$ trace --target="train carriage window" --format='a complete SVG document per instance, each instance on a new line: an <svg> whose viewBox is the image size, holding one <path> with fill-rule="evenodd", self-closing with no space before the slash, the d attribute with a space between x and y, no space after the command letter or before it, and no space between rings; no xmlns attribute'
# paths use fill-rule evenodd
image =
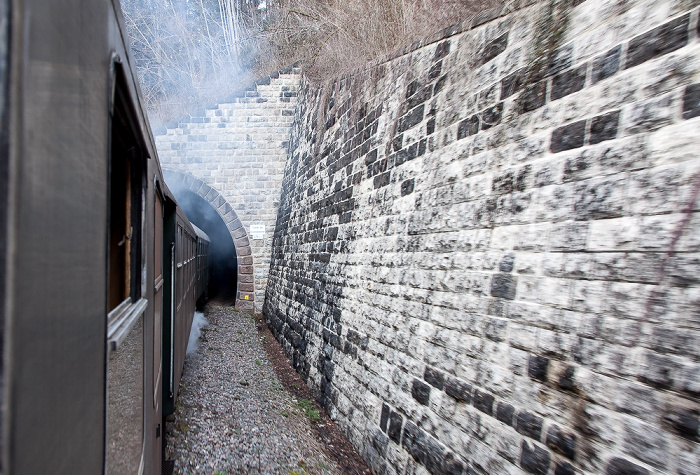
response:
<svg viewBox="0 0 700 475"><path fill-rule="evenodd" d="M105 464L107 473L138 473L142 454L144 414L144 362L147 353L144 348L144 315L148 304L142 297L142 232L144 208L145 164L145 149L139 130L127 85L121 68L117 66L115 76L115 88L111 118L109 170L109 209L107 253L107 317L108 321L107 404L107 423Z"/></svg>

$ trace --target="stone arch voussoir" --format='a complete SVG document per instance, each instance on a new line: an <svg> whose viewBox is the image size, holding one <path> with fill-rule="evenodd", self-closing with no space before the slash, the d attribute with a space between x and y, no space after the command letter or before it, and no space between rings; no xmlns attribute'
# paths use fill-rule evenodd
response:
<svg viewBox="0 0 700 475"><path fill-rule="evenodd" d="M230 233L236 250L238 270L237 271L236 308L241 310L254 311L255 288L254 275L254 266L250 242L246 230L235 211L230 204L217 190L200 179L190 174L170 169L164 169L163 173L168 187L174 189L181 187L198 195L210 204L220 216Z"/></svg>

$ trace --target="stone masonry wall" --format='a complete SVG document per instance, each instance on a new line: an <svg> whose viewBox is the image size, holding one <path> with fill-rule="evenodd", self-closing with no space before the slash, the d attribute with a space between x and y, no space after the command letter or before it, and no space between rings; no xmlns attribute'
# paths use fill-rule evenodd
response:
<svg viewBox="0 0 700 475"><path fill-rule="evenodd" d="M351 74L322 85L303 84L293 130L274 240L264 316L297 368L376 473L593 474L700 473L699 417L700 411L700 55L699 2L674 0L576 2L563 35L541 26L546 3L512 4L502 12L487 12ZM528 68L536 37L557 50L540 69Z"/></svg>
<svg viewBox="0 0 700 475"><path fill-rule="evenodd" d="M238 287L236 308L261 312L269 270L272 237L274 232L291 127L296 106L301 74L299 68L291 67L257 81L254 85L231 96L220 103L193 113L156 132L156 145L169 187L174 188L183 187L200 195L216 209L231 233L236 249L238 264ZM264 239L252 239L250 225L265 225Z"/></svg>

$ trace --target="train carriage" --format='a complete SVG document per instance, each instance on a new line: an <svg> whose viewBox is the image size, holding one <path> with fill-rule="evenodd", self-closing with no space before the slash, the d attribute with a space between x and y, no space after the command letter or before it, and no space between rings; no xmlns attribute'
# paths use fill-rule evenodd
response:
<svg viewBox="0 0 700 475"><path fill-rule="evenodd" d="M0 0L0 274L2 369L0 376L2 399L0 466L3 473L157 473L161 472L164 415L173 410L195 303L205 293L200 280L207 257L198 255L208 245L187 220L164 183L153 140L142 104L117 0Z"/></svg>

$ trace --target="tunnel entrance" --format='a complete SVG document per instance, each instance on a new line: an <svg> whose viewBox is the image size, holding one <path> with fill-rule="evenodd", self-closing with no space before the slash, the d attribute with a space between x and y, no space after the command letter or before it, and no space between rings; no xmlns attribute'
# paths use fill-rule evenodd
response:
<svg viewBox="0 0 700 475"><path fill-rule="evenodd" d="M209 265L210 272L209 291L209 297L234 305L236 300L238 266L236 249L230 233L221 217L213 207L204 199L192 191L180 188L173 191L176 199L190 221L205 232L209 237L211 241L209 249L210 260Z"/></svg>

